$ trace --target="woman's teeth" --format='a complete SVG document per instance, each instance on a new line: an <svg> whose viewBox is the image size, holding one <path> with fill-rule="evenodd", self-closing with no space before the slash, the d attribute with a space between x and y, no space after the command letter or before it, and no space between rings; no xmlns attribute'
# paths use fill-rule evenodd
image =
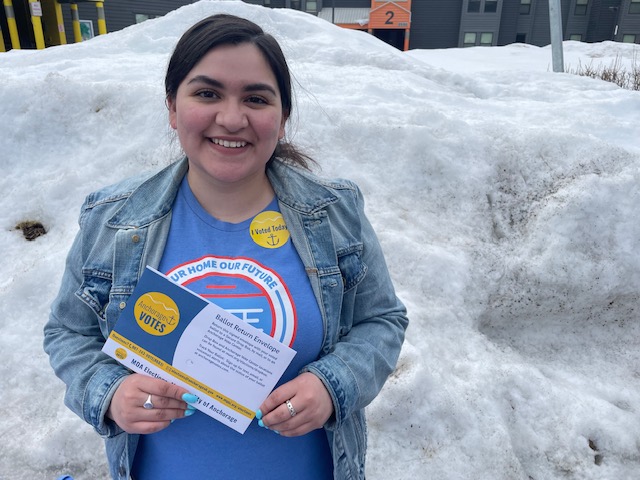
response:
<svg viewBox="0 0 640 480"><path fill-rule="evenodd" d="M223 146L227 148L240 148L246 146L247 142L243 141L231 141L216 139L215 138L211 140L215 144Z"/></svg>

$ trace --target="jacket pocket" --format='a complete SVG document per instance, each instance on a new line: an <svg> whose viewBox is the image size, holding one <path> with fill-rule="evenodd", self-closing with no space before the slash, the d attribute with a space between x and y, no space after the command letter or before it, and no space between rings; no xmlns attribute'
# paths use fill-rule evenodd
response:
<svg viewBox="0 0 640 480"><path fill-rule="evenodd" d="M89 307L90 307L101 320L106 320L106 311L109 301L112 283L111 275L104 272L88 271L83 270L83 274L84 278L80 288L76 291L76 295Z"/></svg>
<svg viewBox="0 0 640 480"><path fill-rule="evenodd" d="M362 243L345 250L338 252L338 265L342 278L343 290L338 338L348 334L352 327L353 323L357 286L361 282L365 276L367 271L367 267L363 262L361 258L362 248Z"/></svg>
<svg viewBox="0 0 640 480"><path fill-rule="evenodd" d="M363 248L363 244L358 244L337 252L338 260L338 266L342 276L344 292L347 292L357 286L359 282L363 279L367 271L367 267L362 261L361 256Z"/></svg>

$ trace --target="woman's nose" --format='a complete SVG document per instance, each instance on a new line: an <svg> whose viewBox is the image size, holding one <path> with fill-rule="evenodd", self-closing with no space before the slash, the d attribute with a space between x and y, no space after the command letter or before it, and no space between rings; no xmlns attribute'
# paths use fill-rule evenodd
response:
<svg viewBox="0 0 640 480"><path fill-rule="evenodd" d="M215 122L219 125L231 132L240 130L248 125L248 119L246 113L242 107L235 102L228 101L220 104L220 108L216 115Z"/></svg>

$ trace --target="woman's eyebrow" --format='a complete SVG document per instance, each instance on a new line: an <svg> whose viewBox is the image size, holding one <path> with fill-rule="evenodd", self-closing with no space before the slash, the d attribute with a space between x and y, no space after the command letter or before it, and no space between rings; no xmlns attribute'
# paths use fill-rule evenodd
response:
<svg viewBox="0 0 640 480"><path fill-rule="evenodd" d="M223 83L213 78L209 77L205 75L197 75L189 80L187 84L198 83L203 83L210 86L221 89L224 89L225 87ZM243 90L247 92L269 91L272 95L277 96L277 92L271 85L264 83L252 83L244 86Z"/></svg>
<svg viewBox="0 0 640 480"><path fill-rule="evenodd" d="M224 88L223 84L217 80L212 78L205 75L197 75L189 80L187 84L198 83L204 83L210 86L218 88Z"/></svg>
<svg viewBox="0 0 640 480"><path fill-rule="evenodd" d="M263 83L257 83L255 84L251 84L244 86L244 90L248 92L265 91L269 92L275 96L277 96L277 92L275 90L271 85Z"/></svg>

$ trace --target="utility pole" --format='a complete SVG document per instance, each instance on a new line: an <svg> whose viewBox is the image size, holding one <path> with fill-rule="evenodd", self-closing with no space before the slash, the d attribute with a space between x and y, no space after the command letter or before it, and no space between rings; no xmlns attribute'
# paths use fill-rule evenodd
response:
<svg viewBox="0 0 640 480"><path fill-rule="evenodd" d="M552 50L553 72L564 72L563 47L563 37L561 5L561 0L549 0L550 32Z"/></svg>

